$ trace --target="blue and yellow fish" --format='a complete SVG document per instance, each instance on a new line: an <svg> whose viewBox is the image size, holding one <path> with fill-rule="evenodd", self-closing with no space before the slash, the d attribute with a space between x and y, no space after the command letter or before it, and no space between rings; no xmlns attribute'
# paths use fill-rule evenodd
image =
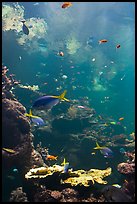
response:
<svg viewBox="0 0 137 204"><path fill-rule="evenodd" d="M66 161L65 157L63 161L61 164L63 167L64 165L64 173L67 173L70 166L69 167L69 162L66 162Z"/></svg>
<svg viewBox="0 0 137 204"><path fill-rule="evenodd" d="M113 153L112 150L105 146L101 146L103 147L99 146L99 145L96 141L96 147L92 149L99 150L100 150L100 151L104 156L105 158L109 158L113 157Z"/></svg>
<svg viewBox="0 0 137 204"><path fill-rule="evenodd" d="M32 107L35 108L42 109L42 108L46 109L50 109L54 106L56 105L61 101L65 101L70 102L70 100L66 99L65 96L67 91L65 90L61 95L57 96L43 96L37 99L34 103Z"/></svg>
<svg viewBox="0 0 137 204"><path fill-rule="evenodd" d="M44 126L45 124L44 120L41 118L37 116L32 115L32 112L30 108L29 114L27 113L25 113L25 116L30 117L31 121L37 125L40 126Z"/></svg>

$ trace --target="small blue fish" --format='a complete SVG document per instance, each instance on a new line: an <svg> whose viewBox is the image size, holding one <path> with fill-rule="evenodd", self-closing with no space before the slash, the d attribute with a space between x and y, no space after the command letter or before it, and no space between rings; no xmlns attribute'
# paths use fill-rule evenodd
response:
<svg viewBox="0 0 137 204"><path fill-rule="evenodd" d="M14 167L13 172L18 172L18 170L19 169L15 168Z"/></svg>
<svg viewBox="0 0 137 204"><path fill-rule="evenodd" d="M104 155L105 158L109 158L113 157L113 153L112 150L107 147L103 146L102 147L100 146L99 145L96 141L96 147L92 149L96 149L101 151L100 152Z"/></svg>
<svg viewBox="0 0 137 204"><path fill-rule="evenodd" d="M43 96L37 99L34 103L32 107L35 108L41 109L43 108L47 109L51 109L52 107L56 105L61 101L65 101L69 102L69 100L65 98L66 90L59 96Z"/></svg>
<svg viewBox="0 0 137 204"><path fill-rule="evenodd" d="M120 154L121 152L122 154L126 153L125 149L124 148L120 148L119 152L120 150Z"/></svg>
<svg viewBox="0 0 137 204"><path fill-rule="evenodd" d="M32 115L32 111L30 110L29 114L27 113L26 112L25 116L30 117L31 121L37 125L40 126L44 126L45 124L45 123L42 118L41 118L37 116Z"/></svg>
<svg viewBox="0 0 137 204"><path fill-rule="evenodd" d="M24 34L29 35L29 30L27 26L25 24L25 20L24 20L20 22L24 23L23 24L22 29L24 33Z"/></svg>

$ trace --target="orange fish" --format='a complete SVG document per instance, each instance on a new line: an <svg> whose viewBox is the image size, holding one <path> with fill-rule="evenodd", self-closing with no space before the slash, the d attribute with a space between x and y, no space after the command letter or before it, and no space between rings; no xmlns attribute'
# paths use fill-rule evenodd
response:
<svg viewBox="0 0 137 204"><path fill-rule="evenodd" d="M116 47L116 48L120 48L121 47L119 43Z"/></svg>
<svg viewBox="0 0 137 204"><path fill-rule="evenodd" d="M99 39L99 44L108 42L108 40L104 39L100 40Z"/></svg>
<svg viewBox="0 0 137 204"><path fill-rule="evenodd" d="M47 155L46 160L57 160L57 158L58 156L51 155Z"/></svg>
<svg viewBox="0 0 137 204"><path fill-rule="evenodd" d="M62 8L67 8L72 6L72 3L70 2L65 2L62 4Z"/></svg>
<svg viewBox="0 0 137 204"><path fill-rule="evenodd" d="M123 117L119 118L120 121L125 119L123 118L125 117Z"/></svg>

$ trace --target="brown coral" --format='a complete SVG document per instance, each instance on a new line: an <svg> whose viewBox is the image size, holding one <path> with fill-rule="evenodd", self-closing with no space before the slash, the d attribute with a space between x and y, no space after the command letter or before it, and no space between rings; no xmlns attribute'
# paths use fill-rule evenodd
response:
<svg viewBox="0 0 137 204"><path fill-rule="evenodd" d="M10 202L29 202L25 192L23 192L22 187L18 187L17 189L12 191L11 194L10 198Z"/></svg>
<svg viewBox="0 0 137 204"><path fill-rule="evenodd" d="M133 174L135 171L135 164L133 163L134 164L130 163L123 163L125 162L118 164L117 168L120 173L125 174Z"/></svg>

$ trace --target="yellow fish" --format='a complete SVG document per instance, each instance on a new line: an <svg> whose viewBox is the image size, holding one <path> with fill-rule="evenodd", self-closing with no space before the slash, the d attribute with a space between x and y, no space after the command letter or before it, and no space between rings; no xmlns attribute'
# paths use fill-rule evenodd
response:
<svg viewBox="0 0 137 204"><path fill-rule="evenodd" d="M16 153L16 151L12 149L7 148L3 148L1 149L9 153Z"/></svg>

